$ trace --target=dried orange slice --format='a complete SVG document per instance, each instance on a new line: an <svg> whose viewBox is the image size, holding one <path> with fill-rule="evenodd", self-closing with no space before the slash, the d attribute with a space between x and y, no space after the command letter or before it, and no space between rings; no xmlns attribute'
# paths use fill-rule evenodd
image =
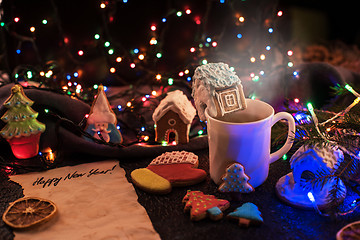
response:
<svg viewBox="0 0 360 240"><path fill-rule="evenodd" d="M26 197L17 200L11 203L10 205L4 213L2 218L5 223L11 227L17 229L26 229L34 227L44 223L50 220L57 212L57 208L55 204L51 201L35 197Z"/></svg>
<svg viewBox="0 0 360 240"><path fill-rule="evenodd" d="M336 239L337 240L360 240L360 221L356 221L345 226L337 232Z"/></svg>

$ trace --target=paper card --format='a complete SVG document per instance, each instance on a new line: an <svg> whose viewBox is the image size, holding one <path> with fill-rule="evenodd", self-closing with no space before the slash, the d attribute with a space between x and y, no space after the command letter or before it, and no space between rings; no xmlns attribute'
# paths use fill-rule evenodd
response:
<svg viewBox="0 0 360 240"><path fill-rule="evenodd" d="M126 179L124 170L119 167L118 161L105 161L101 162L89 163L70 167L64 167L46 171L11 176L10 179L21 184L24 190L24 195L44 198L52 201L58 206L58 216L50 222L36 230L20 232L15 232L15 240L28 239L46 240L67 239L94 239L98 240L103 239L160 239L159 235L154 229L150 220L145 210L137 201L137 196L133 187Z"/></svg>

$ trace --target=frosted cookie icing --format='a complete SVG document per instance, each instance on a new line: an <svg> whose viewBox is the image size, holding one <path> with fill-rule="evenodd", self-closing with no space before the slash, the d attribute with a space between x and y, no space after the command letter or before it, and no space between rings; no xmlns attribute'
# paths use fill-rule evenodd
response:
<svg viewBox="0 0 360 240"><path fill-rule="evenodd" d="M305 208L312 208L313 206L308 196L309 190L305 189L301 181L301 177L304 172L310 172L315 174L319 172L326 174L331 174L337 169L344 158L343 152L340 149L327 147L316 147L301 146L294 154L290 160L290 164L293 172L281 177L276 185L277 193L280 199L293 205ZM343 189L342 194L338 196L340 200L346 197L346 188L342 180L331 178L323 186L315 185L311 192L319 208L326 207L329 202L330 191L334 188L335 183L339 188Z"/></svg>
<svg viewBox="0 0 360 240"><path fill-rule="evenodd" d="M206 195L200 191L192 191L188 190L187 194L184 196L183 201L185 205L184 211L190 211L190 218L194 221L198 221L204 219L207 215L213 220L217 220L221 219L223 215L222 211L226 210L230 205L229 201L222 199L218 199L213 195Z"/></svg>
<svg viewBox="0 0 360 240"><path fill-rule="evenodd" d="M210 88L220 88L229 87L237 83L241 83L241 81L236 74L236 73L229 68L228 64L223 63L219 62L221 63L209 63L198 67L195 71L193 78L194 81L200 80L204 82L204 85L209 91L213 89Z"/></svg>
<svg viewBox="0 0 360 240"><path fill-rule="evenodd" d="M343 152L339 149L326 147L315 147L311 148L307 146L302 146L297 150L291 158L290 161L291 169L292 167L295 182L300 183L302 173L306 170L315 173L319 170L325 171L329 173L337 169L340 164L344 158Z"/></svg>
<svg viewBox="0 0 360 240"><path fill-rule="evenodd" d="M222 115L228 112L246 108L245 100L242 88L241 81L238 77L235 72L231 70L227 64L219 62L221 63L210 63L197 67L193 76L193 88L192 95L195 101L195 105L201 120L205 122L206 118L204 113L207 108L208 112L211 116ZM226 95L232 98L232 104L227 103L225 98L221 97ZM226 106L233 107L230 111L225 110Z"/></svg>
<svg viewBox="0 0 360 240"><path fill-rule="evenodd" d="M250 178L247 176L242 165L238 163L234 163L230 165L230 166L226 168L226 172L224 176L222 178L223 182L218 188L220 192L229 192L248 193L254 191L254 189L248 182Z"/></svg>
<svg viewBox="0 0 360 240"><path fill-rule="evenodd" d="M171 191L172 187L187 186L195 184L205 180L207 173L201 169L197 169L198 165L198 156L193 153L184 151L173 151L164 153L157 157L145 168L136 169L131 173L132 181L136 186L145 191L156 194L165 194Z"/></svg>
<svg viewBox="0 0 360 240"><path fill-rule="evenodd" d="M167 152L162 154L154 159L150 164L151 165L171 164L182 163L188 163L193 165L197 165L198 163L198 156L193 153L184 151L174 151L172 152Z"/></svg>
<svg viewBox="0 0 360 240"><path fill-rule="evenodd" d="M238 207L235 211L228 214L227 218L239 219L239 225L242 226L246 227L250 225L258 225L263 223L263 219L260 212L255 204L249 202L245 203L240 207Z"/></svg>

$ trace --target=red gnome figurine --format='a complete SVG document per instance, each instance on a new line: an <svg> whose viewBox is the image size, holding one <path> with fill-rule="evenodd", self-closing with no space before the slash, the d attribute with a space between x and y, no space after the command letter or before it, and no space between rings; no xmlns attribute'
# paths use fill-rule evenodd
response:
<svg viewBox="0 0 360 240"><path fill-rule="evenodd" d="M3 105L8 109L1 118L6 124L0 132L1 136L5 138L10 144L12 151L16 158L21 159L31 158L37 155L39 150L39 142L41 133L45 131L45 125L37 120L38 113L31 108L34 102L28 98L24 94L22 86L17 84L10 90L12 91L11 96L7 99Z"/></svg>

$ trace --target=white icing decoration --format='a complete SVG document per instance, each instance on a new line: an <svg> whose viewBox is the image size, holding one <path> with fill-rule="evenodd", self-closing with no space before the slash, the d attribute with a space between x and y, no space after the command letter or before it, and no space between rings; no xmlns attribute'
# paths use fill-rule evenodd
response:
<svg viewBox="0 0 360 240"><path fill-rule="evenodd" d="M170 128L166 130L165 135L165 140L166 142L170 142L170 134L173 133L175 134L175 142L178 142L178 133L175 129L171 128Z"/></svg>
<svg viewBox="0 0 360 240"><path fill-rule="evenodd" d="M174 126L176 124L176 120L174 119L170 119L169 118L168 123L170 126Z"/></svg>
<svg viewBox="0 0 360 240"><path fill-rule="evenodd" d="M202 121L207 120L204 113L206 108L208 109L208 113L212 116L217 116L217 111L216 106L214 100L216 89L228 88L229 87L241 86L241 81L238 77L235 72L231 70L227 64L219 62L221 63L210 63L197 67L194 73L193 78L192 96L193 96L196 108L198 112L199 116ZM239 100L238 102L240 108L242 107ZM242 92L242 86L241 89L237 89ZM222 110L222 115L224 112Z"/></svg>
<svg viewBox="0 0 360 240"><path fill-rule="evenodd" d="M184 163L189 163L193 165L196 165L198 162L198 156L193 153L184 151L175 151L171 152L166 152L155 158L150 164L151 165L171 164Z"/></svg>
<svg viewBox="0 0 360 240"><path fill-rule="evenodd" d="M243 192L248 193L254 191L253 187L248 183L249 178L245 173L244 168L241 164L237 163L233 163L226 169L225 174L222 178L223 182L218 188L220 192Z"/></svg>
<svg viewBox="0 0 360 240"><path fill-rule="evenodd" d="M303 146L298 149L290 159L290 163L292 167L293 168L295 164L306 161L310 160L305 157L309 155L313 158L316 158L321 165L325 164L327 168L332 169L337 169L339 165L344 158L343 152L340 149L336 148L331 148L327 147L317 148L319 147L310 148L307 146Z"/></svg>
<svg viewBox="0 0 360 240"><path fill-rule="evenodd" d="M182 121L186 124L191 124L191 123L194 118L196 114L196 110L183 92L179 90L174 90L176 91L168 92L166 98L162 99L159 105L155 110L152 116L152 117L154 121L155 122L159 121L169 110L171 110L178 114Z"/></svg>
<svg viewBox="0 0 360 240"><path fill-rule="evenodd" d="M281 178L278 182L276 187L279 195L284 198L292 204L298 206L312 208L312 204L307 195L308 191L304 189L301 183L301 176L304 171L309 171L315 174L320 170L325 173L330 174L337 169L344 158L343 152L339 148L321 147L315 147L311 148L306 146L301 146L294 154L290 160L290 164L293 172ZM339 196L339 198L345 198L346 194L346 188L344 184L340 179L338 183L336 179L331 179L322 187L319 185L312 189L312 193L318 206L325 206L329 200L329 192L333 187L334 184L339 184L339 187L343 189L343 196Z"/></svg>
<svg viewBox="0 0 360 240"><path fill-rule="evenodd" d="M234 86L236 87L227 90L221 91L217 94L216 94L220 109L222 115L242 109L241 98L240 100L239 90L237 86Z"/></svg>
<svg viewBox="0 0 360 240"><path fill-rule="evenodd" d="M228 64L223 63L219 62L221 63L210 63L197 67L194 73L193 77L195 81L199 80L203 81L205 86L210 90L210 87L219 88L223 88L232 86L232 85L241 83L241 81L236 74L236 73L229 68Z"/></svg>

